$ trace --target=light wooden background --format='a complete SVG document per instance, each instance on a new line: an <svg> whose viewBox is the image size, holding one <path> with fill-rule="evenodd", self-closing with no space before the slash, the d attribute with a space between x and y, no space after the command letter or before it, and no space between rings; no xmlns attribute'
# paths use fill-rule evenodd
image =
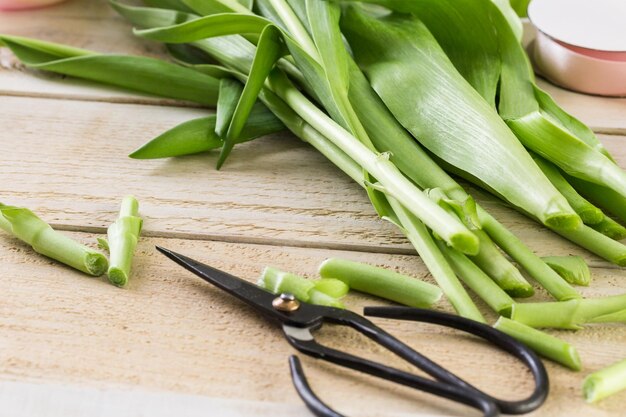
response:
<svg viewBox="0 0 626 417"><path fill-rule="evenodd" d="M293 389L288 375L287 356L294 352L283 339L280 331L219 291L209 287L155 252L154 244L163 245L253 281L267 264L314 277L319 261L334 255L387 267L429 280L427 270L399 233L377 218L364 193L317 153L288 133L271 136L237 147L221 172L215 171L216 153L157 161L133 161L125 155L165 129L209 111L191 105L125 93L22 68L6 50L0 50L0 202L28 206L57 227L91 246L115 217L122 196L132 193L140 200L146 233L139 246L132 279L127 289L114 288L103 279L91 279L37 255L15 239L0 234L1 289L0 294L0 416L252 416L308 415ZM132 38L130 27L100 0L76 0L36 12L0 13L0 32L46 39L100 51L162 56L161 46ZM392 333L491 393L519 398L530 391L529 376L521 365L471 338L427 325L375 320ZM303 357L304 365L314 388L330 404L349 415L392 416L478 415L470 409ZM578 347L585 367L579 374L547 362L552 385L549 400L535 416L619 416L626 406L626 393L592 406L582 402L580 386L583 376L626 356L626 329L617 325L597 325L580 332L552 332ZM625 273L478 193L485 206L541 255L583 254L593 267L593 285L580 290L589 297L625 292ZM579 95L542 83L565 108L592 127L625 167L626 101ZM409 369L405 365L356 334L326 327L319 336L326 342ZM352 294L345 302L355 311L381 301Z"/></svg>

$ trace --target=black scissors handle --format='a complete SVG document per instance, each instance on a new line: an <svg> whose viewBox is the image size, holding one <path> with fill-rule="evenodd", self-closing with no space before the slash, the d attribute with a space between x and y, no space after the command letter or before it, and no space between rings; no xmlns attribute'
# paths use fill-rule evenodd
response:
<svg viewBox="0 0 626 417"><path fill-rule="evenodd" d="M535 387L533 391L526 399L515 401L508 401L495 398L469 384L446 370L447 376L441 378L424 367L419 367L434 377L441 380L445 380L450 383L463 385L480 393L491 399L504 414L523 414L531 412L543 404L549 392L549 379L545 367L539 358L530 348L508 335L488 325L462 317L450 314L424 309L405 307L366 307L363 312L367 316L380 317L431 323L457 329L474 335L484 339L517 358L530 370L535 382ZM429 361L437 367L439 366Z"/></svg>
<svg viewBox="0 0 626 417"><path fill-rule="evenodd" d="M515 356L527 365L535 379L535 390L526 400L512 402L496 399L474 387L414 350L361 316L343 314L340 321L330 317L329 321L350 326L435 378L435 380L428 379L321 345L302 329L292 332L289 326L284 326L285 334L290 344L303 353L343 366L471 406L482 411L485 417L497 416L500 411L510 414L520 414L529 412L537 408L544 402L548 392L548 379L546 371L538 357L526 347L502 332L481 323L448 314L421 309L402 307L366 308L365 314L385 317L429 322L459 329L483 338ZM340 415L323 403L313 392L308 385L301 367L297 359L290 359L292 375L297 391L310 409L319 417L335 417Z"/></svg>

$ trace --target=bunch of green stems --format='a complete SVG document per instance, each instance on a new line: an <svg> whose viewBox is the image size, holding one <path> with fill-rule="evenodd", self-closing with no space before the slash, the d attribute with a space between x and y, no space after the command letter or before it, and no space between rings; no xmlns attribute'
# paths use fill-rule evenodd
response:
<svg viewBox="0 0 626 417"><path fill-rule="evenodd" d="M484 320L454 273L462 268L453 266L460 262L471 262L489 283L492 279L513 296L530 296L534 290L517 269L503 255L492 238L560 301L579 297L577 292L501 224L479 207L475 211L474 221L468 221L472 216L471 198L456 181L443 171L397 122L373 91L365 78L344 49L338 52L347 63L350 81L349 97L342 97L345 86L326 94L326 100L320 97L330 80L324 75L332 71L333 60L318 57L323 53L303 28L298 28L298 19L291 15L291 33L299 33L298 45L308 45L312 52L308 56L317 56L317 61L300 57L311 70L294 68L291 60L283 58L267 71L267 80L259 89L259 98L292 132L315 147L359 184L367 189L381 215L393 221L401 227L420 254L448 298L459 313L477 319ZM389 191L389 185L379 181L380 172L369 170L362 160L355 161L353 149L361 144L383 164L392 163L409 179L423 189L436 189L441 192L428 194L449 213L459 215L480 243L479 253L461 259L445 256L443 252L462 252L449 245L438 245L439 230L435 239L416 212L407 209L407 199L401 202L396 193ZM253 43L243 38L234 36L207 38L211 31L211 17L214 24L221 16L210 16L195 21L190 16L189 23L162 29L142 30L140 34L169 42L184 41L205 52L227 69L230 75L249 85L249 77L259 55ZM118 4L117 9L139 27L145 27L149 14L153 25L156 13L148 9L129 8ZM190 24L198 25L202 19L206 29L195 39L186 34L190 29ZM159 11L160 26L167 27L173 20L167 21L165 11ZM317 99L318 104L306 97L294 82ZM484 294L491 285L473 285ZM327 105L324 109L334 117L328 116L317 106L325 101ZM319 30L317 34L332 34L333 30ZM344 142L337 141L336 136L350 138ZM278 6L283 10L290 6L284 3ZM179 22L181 13L175 13ZM259 41L256 48L264 47ZM324 63L327 68L319 70Z"/></svg>

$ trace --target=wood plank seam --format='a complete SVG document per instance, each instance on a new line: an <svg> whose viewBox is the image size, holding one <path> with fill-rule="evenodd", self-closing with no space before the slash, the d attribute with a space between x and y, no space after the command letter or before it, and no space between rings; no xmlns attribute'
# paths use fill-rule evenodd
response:
<svg viewBox="0 0 626 417"><path fill-rule="evenodd" d="M241 235L201 234L196 234L184 232L170 232L143 230L141 236L145 238L153 238L174 239L209 242L215 242L239 244L251 244L263 246L276 246L288 248L301 248L333 250L363 253L371 253L393 255L419 256L413 248L407 248L379 245L359 245L346 243L327 241L320 242L274 238L265 238ZM61 231L106 234L106 228L100 227L51 223L52 228ZM622 270L619 266L603 261L586 261L590 268Z"/></svg>

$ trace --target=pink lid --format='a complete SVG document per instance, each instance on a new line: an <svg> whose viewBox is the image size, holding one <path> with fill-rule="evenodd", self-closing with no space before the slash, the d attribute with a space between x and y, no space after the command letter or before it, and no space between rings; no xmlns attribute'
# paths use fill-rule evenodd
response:
<svg viewBox="0 0 626 417"><path fill-rule="evenodd" d="M586 93L613 96L626 96L626 0L533 0L530 5L528 11L529 18L539 31L537 38L532 46L531 56L539 72L551 81L570 89Z"/></svg>

